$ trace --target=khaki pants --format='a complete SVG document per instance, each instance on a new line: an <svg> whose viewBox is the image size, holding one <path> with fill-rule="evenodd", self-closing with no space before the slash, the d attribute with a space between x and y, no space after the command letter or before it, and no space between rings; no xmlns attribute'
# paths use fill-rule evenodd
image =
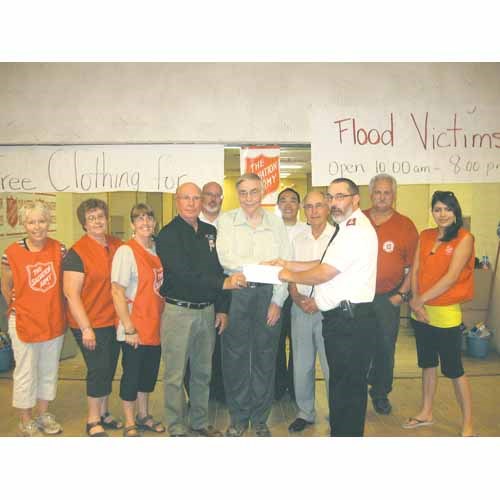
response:
<svg viewBox="0 0 500 500"><path fill-rule="evenodd" d="M43 342L28 343L24 342L17 336L15 316L11 314L9 320L9 334L11 338L14 357L16 364L13 376L13 407L20 409L30 409L35 407L38 400L50 401L55 400L58 376L59 359L63 343L64 335L59 336L51 340Z"/></svg>
<svg viewBox="0 0 500 500"><path fill-rule="evenodd" d="M161 336L162 354L165 366L164 373L164 398L166 422L170 434L184 434L189 426L187 417L186 400L183 383L188 358L191 372L190 381L190 426L195 429L207 428L208 424L208 411L209 387L212 365L212 355L215 343L215 331L214 324L215 318L213 305L200 310L184 308L173 304L166 303L161 322Z"/></svg>

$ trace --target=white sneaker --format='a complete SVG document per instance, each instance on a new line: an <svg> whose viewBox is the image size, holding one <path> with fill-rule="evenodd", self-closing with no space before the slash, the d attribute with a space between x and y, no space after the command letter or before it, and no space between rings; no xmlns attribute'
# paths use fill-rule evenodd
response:
<svg viewBox="0 0 500 500"><path fill-rule="evenodd" d="M32 419L25 423L21 422L19 424L19 431L21 436L24 437L41 437L42 435L39 430L38 423L34 420Z"/></svg>
<svg viewBox="0 0 500 500"><path fill-rule="evenodd" d="M48 435L53 435L61 433L63 429L61 425L56 421L54 416L50 413L46 412L37 417L36 422L37 427L38 426L39 430Z"/></svg>

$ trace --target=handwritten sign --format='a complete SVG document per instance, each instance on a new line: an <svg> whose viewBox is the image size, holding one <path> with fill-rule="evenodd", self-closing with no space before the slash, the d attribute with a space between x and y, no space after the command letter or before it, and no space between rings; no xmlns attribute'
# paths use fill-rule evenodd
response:
<svg viewBox="0 0 500 500"><path fill-rule="evenodd" d="M358 110L333 109L329 107L315 109L311 118L312 128L311 154L312 162L312 184L316 186L328 185L335 177L347 177L359 184L368 184L371 177L380 173L386 173L395 177L400 184L423 184L489 182L500 182L500 110L473 105L468 108L453 109L442 105L429 108L417 106L403 110L383 109L379 108Z"/></svg>
<svg viewBox="0 0 500 500"><path fill-rule="evenodd" d="M87 146L0 146L0 192L64 192L83 193L125 191L164 192L174 193L179 184L186 182L195 182L200 186L209 181L223 183L224 173L224 145L117 145Z"/></svg>

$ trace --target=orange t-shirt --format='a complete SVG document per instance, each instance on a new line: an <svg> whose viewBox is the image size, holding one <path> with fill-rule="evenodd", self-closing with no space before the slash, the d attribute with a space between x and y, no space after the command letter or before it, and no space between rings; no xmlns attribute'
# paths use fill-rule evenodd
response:
<svg viewBox="0 0 500 500"><path fill-rule="evenodd" d="M111 264L116 249L122 244L121 240L111 236L106 236L107 247L103 246L87 235L85 235L73 245L73 249L81 259L84 267L84 281L81 293L81 299L92 328L108 327L115 325L116 317L111 291ZM80 327L72 316L68 308L67 314L69 326L76 329Z"/></svg>
<svg viewBox="0 0 500 500"><path fill-rule="evenodd" d="M15 307L16 321L16 331L21 341L29 343L47 341L62 335L66 327L61 275L62 260L61 243L48 237L43 250L36 252L32 252L15 242L5 250L12 275L15 298L9 305L8 315Z"/></svg>
<svg viewBox="0 0 500 500"><path fill-rule="evenodd" d="M137 264L138 276L137 290L132 304L131 317L133 323L138 333L141 345L160 345L160 322L165 303L164 298L159 294L159 290L163 282L163 268L159 257L152 254L146 250L134 240L129 240L126 244L131 247Z"/></svg>
<svg viewBox="0 0 500 500"><path fill-rule="evenodd" d="M363 212L370 220L377 234L378 240L378 254L377 269L376 292L378 294L386 293L394 289L400 285L404 278L404 268L412 265L418 241L418 232L413 222L407 217L395 212L388 220L377 226L371 218L369 209Z"/></svg>
<svg viewBox="0 0 500 500"><path fill-rule="evenodd" d="M420 235L420 251L418 275L418 288L419 294L426 292L445 275L448 270L451 261L456 247L469 232L461 228L458 233L456 238L450 241L441 243L434 254L430 253L438 237L438 229L428 229L423 231ZM458 304L472 299L474 294L474 262L475 256L473 251L471 256L466 265L461 272L457 280L451 288L438 297L426 303L426 305L439 306Z"/></svg>

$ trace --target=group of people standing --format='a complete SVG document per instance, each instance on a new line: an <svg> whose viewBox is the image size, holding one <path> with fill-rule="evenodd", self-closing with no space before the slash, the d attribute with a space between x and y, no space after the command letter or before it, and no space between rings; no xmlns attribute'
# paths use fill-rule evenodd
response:
<svg viewBox="0 0 500 500"><path fill-rule="evenodd" d="M438 228L418 234L412 221L395 211L396 183L392 176L378 175L369 183L372 208L361 212L358 186L346 177L333 180L326 192L310 191L302 202L308 225L296 222L301 196L289 187L277 196L282 219L262 208L263 186L260 177L251 173L242 175L235 184L240 207L221 214L222 186L212 181L201 188L192 182L179 185L175 197L177 216L154 237L156 222L152 208L140 203L131 209L132 238L125 243L107 234L108 208L102 200L90 199L80 204L76 214L86 234L69 249L49 237L50 211L40 202L23 205L22 214L27 237L9 246L2 258L2 292L9 305L9 327L15 358L13 406L20 411L19 432L26 436L61 433L62 427L47 407L56 394L59 359L66 323L71 329L87 365L87 435L94 437L107 437L107 429L122 429L125 437L137 437L146 431L177 436L222 436L222 432L209 425L208 404L210 398L226 402L231 422L223 435L230 437L243 436L251 426L256 436L272 436L267 422L274 399L288 389L297 403L297 416L288 429L297 433L315 422L315 362L318 354L328 394L331 436L363 436L368 392L377 413L389 414L400 304L408 301L413 312L419 366L423 368L423 402L421 410L402 425L407 428L433 424L432 406L437 380L436 368L440 360L442 373L453 380L463 416L462 436L473 435L470 389L460 361L460 303L473 297L474 238L463 227L461 208L453 193L436 191L432 199L432 212ZM247 281L242 266L260 263L280 266L281 285ZM148 396L154 390L162 356L164 361L163 382L166 426L149 413ZM120 383L124 422L110 413L107 405L121 348L123 373ZM285 338L291 334L291 366L286 367Z"/></svg>

